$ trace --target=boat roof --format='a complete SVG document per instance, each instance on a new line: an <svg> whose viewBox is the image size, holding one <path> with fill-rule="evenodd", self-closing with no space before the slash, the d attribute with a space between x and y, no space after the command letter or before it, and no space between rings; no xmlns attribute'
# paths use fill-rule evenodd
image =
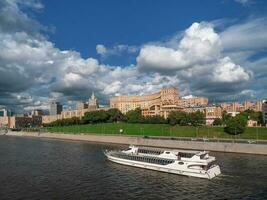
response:
<svg viewBox="0 0 267 200"><path fill-rule="evenodd" d="M143 149L158 151L173 151L179 153L177 152L185 153L189 153L199 155L199 156L210 152L206 151L194 150L176 149L169 149L163 148L151 147L145 146L129 145L132 147L137 147Z"/></svg>

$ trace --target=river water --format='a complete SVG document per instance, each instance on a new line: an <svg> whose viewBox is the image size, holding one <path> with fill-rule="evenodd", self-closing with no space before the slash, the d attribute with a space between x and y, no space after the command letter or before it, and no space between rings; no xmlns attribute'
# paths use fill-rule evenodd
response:
<svg viewBox="0 0 267 200"><path fill-rule="evenodd" d="M240 154L220 153L210 153L215 155L221 167L223 175L217 178L210 180L181 176L125 166L107 161L102 152L103 149L109 148L115 149L124 147L122 146L96 144L83 142L65 141L31 138L27 138L0 136L0 199L93 199L180 199L196 200L205 199L267 199L267 156L261 156Z"/></svg>

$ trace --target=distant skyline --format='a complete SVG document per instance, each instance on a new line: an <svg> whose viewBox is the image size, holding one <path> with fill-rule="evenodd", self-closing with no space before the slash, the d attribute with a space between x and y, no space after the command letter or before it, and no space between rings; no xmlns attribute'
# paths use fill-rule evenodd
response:
<svg viewBox="0 0 267 200"><path fill-rule="evenodd" d="M108 104L109 97L116 95L138 95L152 93L159 90L165 86L176 86L181 92L182 96L192 95L199 96L207 96L211 102L240 100L238 101L262 99L267 97L267 0L207 0L203 1L191 0L146 0L142 1L130 0L101 0L79 1L48 0L44 1L34 0L1 0L0 5L0 107L5 106L17 112L29 111L33 109L48 109L50 100L56 100L67 106L73 107L78 99L86 101L94 90L100 104Z"/></svg>

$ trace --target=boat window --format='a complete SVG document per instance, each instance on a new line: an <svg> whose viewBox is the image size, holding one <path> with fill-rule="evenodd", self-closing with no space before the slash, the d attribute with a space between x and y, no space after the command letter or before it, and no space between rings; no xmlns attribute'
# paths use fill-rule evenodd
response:
<svg viewBox="0 0 267 200"><path fill-rule="evenodd" d="M204 159L207 154L207 153L200 155L200 159Z"/></svg>
<svg viewBox="0 0 267 200"><path fill-rule="evenodd" d="M178 156L186 158L190 158L194 156L196 154L184 152L180 152L179 151Z"/></svg>
<svg viewBox="0 0 267 200"><path fill-rule="evenodd" d="M170 152L165 152L166 154L170 154Z"/></svg>
<svg viewBox="0 0 267 200"><path fill-rule="evenodd" d="M179 165L183 165L185 163L183 162L178 162Z"/></svg>

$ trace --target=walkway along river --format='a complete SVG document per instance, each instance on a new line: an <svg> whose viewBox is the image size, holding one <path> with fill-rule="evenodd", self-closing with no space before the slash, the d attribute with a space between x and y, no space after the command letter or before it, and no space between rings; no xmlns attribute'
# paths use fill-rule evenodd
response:
<svg viewBox="0 0 267 200"><path fill-rule="evenodd" d="M267 155L267 146L265 143L261 144L251 143L237 143L232 141L226 142L216 142L194 141L170 139L159 139L151 137L147 138L139 136L133 136L111 135L89 134L84 135L80 134L51 133L26 132L8 132L7 135L14 136L37 137L48 138L61 139L76 140L85 141L106 143L123 144L129 144L147 146L161 147L170 148L193 149L200 150L206 150L224 152L241 153L256 154Z"/></svg>

